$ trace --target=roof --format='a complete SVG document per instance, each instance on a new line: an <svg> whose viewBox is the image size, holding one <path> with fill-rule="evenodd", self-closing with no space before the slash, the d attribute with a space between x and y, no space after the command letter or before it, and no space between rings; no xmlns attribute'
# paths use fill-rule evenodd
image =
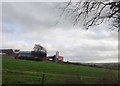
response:
<svg viewBox="0 0 120 86"><path fill-rule="evenodd" d="M8 50L12 50L10 49L0 49L0 51L6 50L4 51Z"/></svg>
<svg viewBox="0 0 120 86"><path fill-rule="evenodd" d="M0 49L0 53L12 54L14 54L13 49Z"/></svg>

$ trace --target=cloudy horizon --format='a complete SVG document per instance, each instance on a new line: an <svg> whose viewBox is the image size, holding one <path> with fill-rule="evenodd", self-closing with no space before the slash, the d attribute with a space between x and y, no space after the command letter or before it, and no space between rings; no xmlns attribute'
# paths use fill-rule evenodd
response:
<svg viewBox="0 0 120 86"><path fill-rule="evenodd" d="M46 2L3 2L2 5L2 32L1 30L2 36L2 48L8 48L24 50L32 50L34 46L34 44L39 44L46 48L48 53L48 55L54 55L56 51L59 51L61 56L64 56L65 60L65 61L84 62L118 62L118 32L109 30L109 24L105 23L102 24L98 26L92 27L88 31L84 30L82 26L73 26L72 21L71 23L70 17L66 19L66 16L71 16L69 15L64 16L60 20L60 15L62 11L58 8L64 3ZM56 23L59 21L58 25Z"/></svg>

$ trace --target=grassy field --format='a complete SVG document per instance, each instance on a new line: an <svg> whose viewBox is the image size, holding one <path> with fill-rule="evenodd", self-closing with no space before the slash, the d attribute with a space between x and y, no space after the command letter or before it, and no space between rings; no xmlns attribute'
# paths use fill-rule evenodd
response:
<svg viewBox="0 0 120 86"><path fill-rule="evenodd" d="M3 56L2 63L2 68L3 68L2 72L3 72L2 76L2 80L3 84L37 84L42 84L43 82L44 86L46 84L101 84L108 83L106 84L113 83L117 83L118 77L118 72L117 70L113 70L100 68L90 67L82 66L72 65L70 64L56 63L44 61L43 62L39 61L34 61L22 60L10 58L4 58ZM43 73L44 75L44 81L43 78Z"/></svg>

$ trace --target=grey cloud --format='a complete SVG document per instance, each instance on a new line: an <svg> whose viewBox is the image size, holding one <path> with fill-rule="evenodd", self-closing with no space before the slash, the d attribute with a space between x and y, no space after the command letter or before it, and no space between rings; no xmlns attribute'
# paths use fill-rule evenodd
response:
<svg viewBox="0 0 120 86"><path fill-rule="evenodd" d="M19 3L11 3L7 2L9 3L3 3L3 29L2 31L3 35L2 40L3 38L3 48L11 48L16 49L14 48L19 48L22 50L32 50L33 47L35 43L39 43L44 46L47 50L48 51L48 55L53 55L57 50L61 53L59 54L65 56L65 61L80 61L80 62L84 61L88 62L105 61L117 61L118 56L117 55L118 40L118 36L117 32L114 31L112 32L108 30L103 30L108 27L104 24L98 27L94 27L88 31L82 30L82 27L72 27L72 25L68 18L63 17L58 25L56 25L56 22L59 18L60 13L58 9L59 3L46 3L42 2L36 3L27 3L23 2Z"/></svg>
<svg viewBox="0 0 120 86"><path fill-rule="evenodd" d="M24 29L29 30L34 30L34 29L36 30L41 29L39 30L49 28L53 27L56 23L56 19L55 17L57 16L53 16L50 14L53 14L52 11L49 10L46 5L48 4L46 3L3 3L3 24L4 22L6 23L10 23L16 25L14 24L19 24L25 27L24 28ZM52 8L51 5L48 5L49 8ZM46 10L47 8L47 12Z"/></svg>

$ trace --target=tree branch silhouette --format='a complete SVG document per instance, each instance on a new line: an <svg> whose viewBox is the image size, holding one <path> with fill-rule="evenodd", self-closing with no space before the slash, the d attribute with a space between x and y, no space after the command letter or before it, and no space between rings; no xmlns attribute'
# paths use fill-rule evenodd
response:
<svg viewBox="0 0 120 86"><path fill-rule="evenodd" d="M74 17L73 20L74 18L73 23L74 21L73 25L76 25L80 23L81 25L80 20L83 21L83 26L85 26L88 31L89 27L96 25L100 25L101 24L107 19L108 19L113 22L112 26L119 31L120 27L120 1L116 2L108 2L110 1L105 2L89 1L88 2L84 1L73 2L70 0L70 2L68 2L65 8L64 8L62 13L61 16L64 15L65 12L69 13L73 13L70 15Z"/></svg>

